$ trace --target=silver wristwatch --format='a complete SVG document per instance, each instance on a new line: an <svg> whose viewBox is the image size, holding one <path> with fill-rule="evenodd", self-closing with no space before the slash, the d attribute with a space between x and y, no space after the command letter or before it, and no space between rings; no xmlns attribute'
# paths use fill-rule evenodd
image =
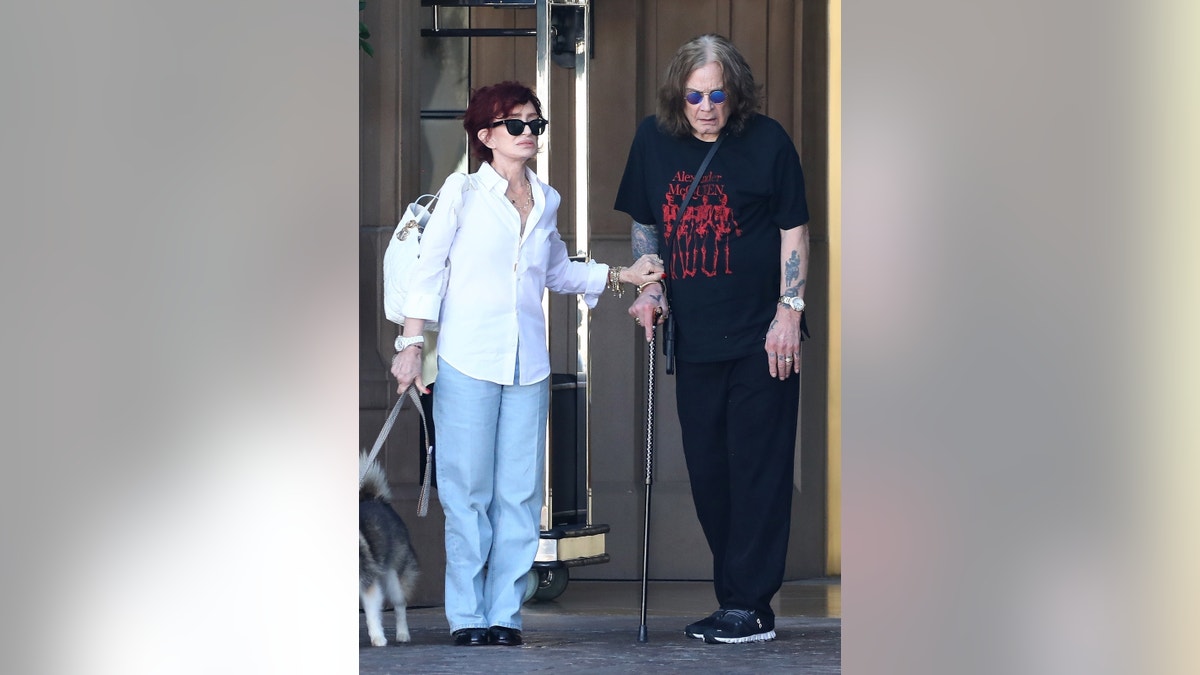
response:
<svg viewBox="0 0 1200 675"><path fill-rule="evenodd" d="M398 336L395 341L395 350L398 352L402 351L409 346L416 344L423 344L425 340L424 334L410 337Z"/></svg>
<svg viewBox="0 0 1200 675"><path fill-rule="evenodd" d="M786 296L780 296L778 302L792 310L799 312L803 312L805 305L804 300L798 297Z"/></svg>

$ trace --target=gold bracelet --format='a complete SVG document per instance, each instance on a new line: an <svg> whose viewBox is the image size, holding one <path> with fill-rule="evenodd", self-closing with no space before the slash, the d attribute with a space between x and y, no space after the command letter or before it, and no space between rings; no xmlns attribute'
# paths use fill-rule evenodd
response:
<svg viewBox="0 0 1200 675"><path fill-rule="evenodd" d="M620 281L620 274L624 267L610 267L608 273L608 289L619 298L623 298L623 288Z"/></svg>
<svg viewBox="0 0 1200 675"><path fill-rule="evenodd" d="M661 284L662 282L658 280L653 280L651 281L645 282L641 284L637 287L637 294L640 295L647 286L654 284Z"/></svg>

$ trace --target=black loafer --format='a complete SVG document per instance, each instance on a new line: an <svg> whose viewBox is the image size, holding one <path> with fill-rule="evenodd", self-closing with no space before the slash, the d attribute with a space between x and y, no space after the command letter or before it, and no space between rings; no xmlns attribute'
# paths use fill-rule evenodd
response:
<svg viewBox="0 0 1200 675"><path fill-rule="evenodd" d="M492 644L504 646L517 646L523 643L521 631L516 629L500 626L492 626L489 630L490 639Z"/></svg>
<svg viewBox="0 0 1200 675"><path fill-rule="evenodd" d="M457 646L482 646L489 644L489 633L488 629L480 628L466 628L453 631L454 643Z"/></svg>

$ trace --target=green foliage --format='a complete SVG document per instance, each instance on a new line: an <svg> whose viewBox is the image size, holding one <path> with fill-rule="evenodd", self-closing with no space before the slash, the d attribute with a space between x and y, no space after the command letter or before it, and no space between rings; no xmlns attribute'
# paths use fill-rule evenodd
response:
<svg viewBox="0 0 1200 675"><path fill-rule="evenodd" d="M373 49L368 41L370 34L365 24L360 20L359 42L361 50L369 56L373 57ZM364 11L366 3L365 0L360 0L359 5L360 12Z"/></svg>

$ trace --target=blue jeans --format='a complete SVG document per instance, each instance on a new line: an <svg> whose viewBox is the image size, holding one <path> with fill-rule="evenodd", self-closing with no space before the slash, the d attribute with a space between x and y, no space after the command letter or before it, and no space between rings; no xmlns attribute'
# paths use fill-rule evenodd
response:
<svg viewBox="0 0 1200 675"><path fill-rule="evenodd" d="M497 626L521 629L520 611L528 575L538 550L543 493L545 444L549 397L548 379L529 385L501 385L467 377L439 358L439 371L434 406L436 430L436 469L439 500L445 514L445 611L451 630Z"/></svg>

